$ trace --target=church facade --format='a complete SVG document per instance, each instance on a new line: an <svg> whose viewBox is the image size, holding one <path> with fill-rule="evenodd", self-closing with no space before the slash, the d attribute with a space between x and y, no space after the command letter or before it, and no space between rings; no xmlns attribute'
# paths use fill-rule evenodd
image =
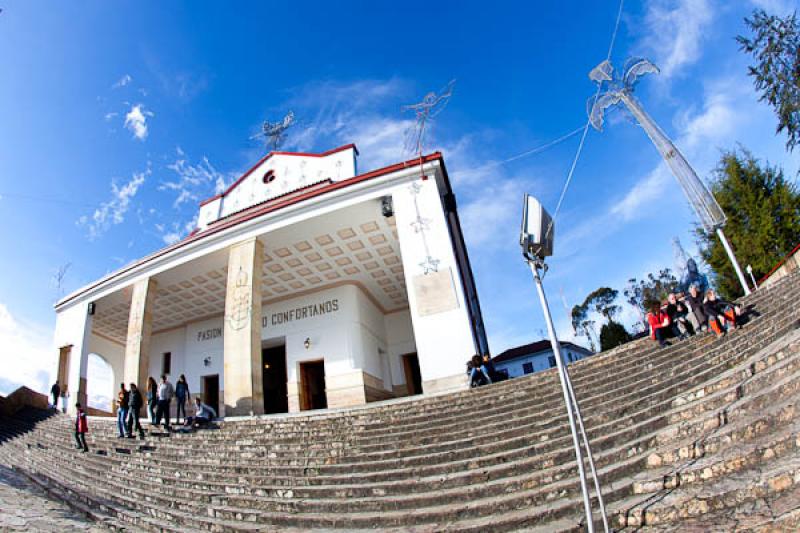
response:
<svg viewBox="0 0 800 533"><path fill-rule="evenodd" d="M148 378L167 374L172 382L183 373L192 392L227 416L299 411L327 407L344 407L400 396L466 387L465 362L473 353L487 351L483 319L443 155L436 153L361 174L357 170L358 149L352 144L321 153L271 152L222 193L200 203L197 228L186 238L89 284L57 302L54 343L59 355L57 381L70 393L70 403L85 402L93 387L87 376L89 354L97 354L111 365L115 382L136 383L145 391Z"/></svg>

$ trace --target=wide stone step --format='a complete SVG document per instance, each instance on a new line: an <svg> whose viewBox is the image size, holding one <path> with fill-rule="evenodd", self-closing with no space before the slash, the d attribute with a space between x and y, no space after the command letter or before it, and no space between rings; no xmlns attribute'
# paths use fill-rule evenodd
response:
<svg viewBox="0 0 800 533"><path fill-rule="evenodd" d="M684 519L697 517L724 510L737 508L760 499L771 498L800 486L800 456L793 455L785 458L779 463L760 468L754 468L730 474L714 482L684 487L671 491L665 491L640 500L629 506L632 501L619 503L615 510L615 521L619 527L636 527L669 523L676 524Z"/></svg>

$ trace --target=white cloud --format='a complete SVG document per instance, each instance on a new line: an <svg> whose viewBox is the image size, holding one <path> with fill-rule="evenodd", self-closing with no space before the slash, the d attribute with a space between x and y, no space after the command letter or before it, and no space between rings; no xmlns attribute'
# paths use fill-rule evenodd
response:
<svg viewBox="0 0 800 533"><path fill-rule="evenodd" d="M741 91L733 79L723 79L711 84L705 98L703 109L697 114L685 113L678 117L677 122L679 134L675 143L701 178L708 175L713 168L719 156L718 148L726 147L731 148L738 139L734 137L741 131L745 114L741 112L748 104L749 91ZM622 200L612 207L610 214L615 216L620 215L626 222L639 216L647 205L651 204L663 194L667 185L676 180L665 163L661 163L631 189ZM676 193L681 191L676 186ZM653 147L653 155L657 153Z"/></svg>
<svg viewBox="0 0 800 533"><path fill-rule="evenodd" d="M181 238L181 234L178 232L172 232L172 231L163 234L162 238L163 242L167 245L171 245L177 243Z"/></svg>
<svg viewBox="0 0 800 533"><path fill-rule="evenodd" d="M519 230L520 205L523 193L526 188L526 184L520 180L512 179L499 179L492 182L488 182L483 185L481 195L466 203L459 211L465 237L470 248L485 251L496 246L506 247L509 242L513 243Z"/></svg>
<svg viewBox="0 0 800 533"><path fill-rule="evenodd" d="M235 176L233 173L224 174L216 169L204 155L200 163L193 164L187 160L186 155L179 146L176 150L178 159L166 167L176 173L177 179L161 182L157 189L161 191L170 191L176 194L173 207L178 208L184 203L190 201L196 202L214 194L218 194L225 190Z"/></svg>
<svg viewBox="0 0 800 533"><path fill-rule="evenodd" d="M117 89L115 88L120 88L124 87L128 85L132 82L132 77L128 74L124 74L118 81L113 84L112 88Z"/></svg>
<svg viewBox="0 0 800 533"><path fill-rule="evenodd" d="M153 112L145 110L143 104L135 104L125 116L124 127L131 131L134 137L140 141L144 141L148 135L148 131L147 118L155 116Z"/></svg>
<svg viewBox="0 0 800 533"><path fill-rule="evenodd" d="M117 116L118 116L119 113L115 112L109 112L104 115L104 119L107 121L110 121Z"/></svg>
<svg viewBox="0 0 800 533"><path fill-rule="evenodd" d="M0 303L0 344L3 348L0 352L0 366L3 370L0 379L0 394L6 395L22 385L41 392L49 393L51 374L55 368L56 360L55 353L52 349L49 329L34 324L23 323L14 318L6 305Z"/></svg>
<svg viewBox="0 0 800 533"><path fill-rule="evenodd" d="M684 68L696 62L701 56L703 42L710 31L714 16L710 0L651 0L647 5L644 23L646 34L643 45L653 56L662 73L662 79L668 80L677 74Z"/></svg>
<svg viewBox="0 0 800 533"><path fill-rule="evenodd" d="M93 240L100 236L113 225L117 225L122 223L133 199L151 171L149 168L143 172L135 173L128 182L120 187L114 179L111 184L112 198L96 209L90 218L84 215L78 219L78 226L87 226L89 233L89 239Z"/></svg>

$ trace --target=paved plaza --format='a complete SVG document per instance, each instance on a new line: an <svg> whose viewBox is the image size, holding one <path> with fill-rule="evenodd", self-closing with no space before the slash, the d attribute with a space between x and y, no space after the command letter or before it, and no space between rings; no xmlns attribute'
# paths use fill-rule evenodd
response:
<svg viewBox="0 0 800 533"><path fill-rule="evenodd" d="M44 492L22 476L4 466L0 465L0 531L73 532L99 532L107 530L77 514L65 505L48 498Z"/></svg>

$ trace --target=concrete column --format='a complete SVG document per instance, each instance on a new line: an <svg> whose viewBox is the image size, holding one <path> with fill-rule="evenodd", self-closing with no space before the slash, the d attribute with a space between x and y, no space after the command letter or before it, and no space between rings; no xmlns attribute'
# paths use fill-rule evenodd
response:
<svg viewBox="0 0 800 533"><path fill-rule="evenodd" d="M87 302L79 302L66 309L59 310L57 314L54 343L56 347L66 360L66 381L60 385L65 388L68 395L68 412L75 413L74 403L79 402L85 406L87 401L86 384L89 349L89 340L92 330L92 316L88 314Z"/></svg>
<svg viewBox="0 0 800 533"><path fill-rule="evenodd" d="M126 387L130 383L136 383L143 394L146 390L147 382L149 375L149 352L152 327L152 311L154 306L157 286L157 282L149 277L138 281L134 284L128 323L128 329L124 360L124 380ZM114 391L118 389L119 383L114 383Z"/></svg>
<svg viewBox="0 0 800 533"><path fill-rule="evenodd" d="M224 344L224 384L223 391L225 416L236 416L263 413L263 395L261 345L261 280L263 260L263 245L256 237L231 246L229 254L223 340Z"/></svg>
<svg viewBox="0 0 800 533"><path fill-rule="evenodd" d="M404 271L408 293L409 304L424 393L463 388L467 386L464 370L466 362L476 351L470 318L464 294L460 268L455 256L442 202L435 178L398 186L392 194Z"/></svg>

